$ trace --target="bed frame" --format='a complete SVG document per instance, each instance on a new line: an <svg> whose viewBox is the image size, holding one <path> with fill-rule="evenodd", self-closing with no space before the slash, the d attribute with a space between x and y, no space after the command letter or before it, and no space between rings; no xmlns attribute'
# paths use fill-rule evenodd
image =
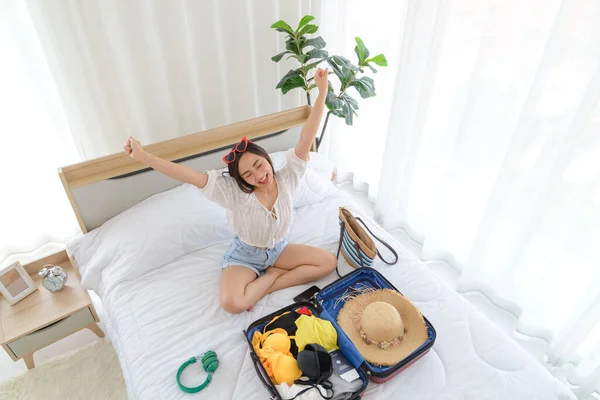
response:
<svg viewBox="0 0 600 400"><path fill-rule="evenodd" d="M171 189L180 183L132 159L125 152L120 152L58 169L58 173L82 232L85 233L100 226L111 218L152 195ZM305 106L268 115L144 146L145 151L167 160L181 163L198 171L225 168L221 159L223 151L230 148L244 136L258 143L269 152L286 150L295 146L299 138L301 126L307 120L311 110L311 106Z"/></svg>

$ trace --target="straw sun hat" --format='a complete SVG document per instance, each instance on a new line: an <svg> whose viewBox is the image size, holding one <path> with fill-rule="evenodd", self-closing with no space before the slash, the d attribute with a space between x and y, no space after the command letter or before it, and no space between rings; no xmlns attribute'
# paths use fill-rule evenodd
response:
<svg viewBox="0 0 600 400"><path fill-rule="evenodd" d="M348 300L340 311L337 320L339 325L353 343L362 356L370 363L382 366L393 366L407 357L428 340L427 327L421 313L413 304L398 292L388 289L375 289L367 287L363 287L343 296L341 300Z"/></svg>

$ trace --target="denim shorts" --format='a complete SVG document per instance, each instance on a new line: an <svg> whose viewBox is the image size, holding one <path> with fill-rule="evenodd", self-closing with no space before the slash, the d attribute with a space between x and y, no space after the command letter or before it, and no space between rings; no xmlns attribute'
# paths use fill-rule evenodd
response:
<svg viewBox="0 0 600 400"><path fill-rule="evenodd" d="M260 277L268 267L273 265L289 242L287 240L283 240L275 245L273 248L263 248L252 246L243 242L236 235L229 249L225 254L222 269L232 266L237 265L246 267L252 270Z"/></svg>

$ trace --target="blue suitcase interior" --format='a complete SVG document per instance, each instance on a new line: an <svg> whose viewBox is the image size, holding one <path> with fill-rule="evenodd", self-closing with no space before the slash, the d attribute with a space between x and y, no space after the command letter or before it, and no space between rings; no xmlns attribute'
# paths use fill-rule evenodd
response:
<svg viewBox="0 0 600 400"><path fill-rule="evenodd" d="M317 294L316 299L317 304L322 308L319 317L331 321L338 334L338 346L355 368L358 368L364 364L367 370L377 377L385 377L390 375L412 361L423 353L431 348L436 338L436 333L431 323L424 317L428 330L428 337L427 341L406 358L399 363L393 366L377 366L365 361L365 360L345 334L341 328L337 325L337 317L339 312L345 303L336 300L350 289L349 288L360 286L366 286L376 289L390 289L398 291L391 283L375 270L371 268L365 267L356 270L332 283L324 288Z"/></svg>

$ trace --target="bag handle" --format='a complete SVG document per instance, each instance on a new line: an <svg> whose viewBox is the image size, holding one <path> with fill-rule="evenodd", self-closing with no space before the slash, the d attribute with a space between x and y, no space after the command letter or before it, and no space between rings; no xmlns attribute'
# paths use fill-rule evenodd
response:
<svg viewBox="0 0 600 400"><path fill-rule="evenodd" d="M384 259L377 248L376 249L377 256L387 265L394 265L398 262L398 257L397 253L389 244L378 237L367 227L360 217L354 218L361 223L373 237L381 243L394 255L395 259L393 262L389 262ZM341 249L344 230L345 230L345 224L340 223L340 234L338 247L336 257L339 261L339 257ZM358 255L360 249L357 243L353 243ZM341 274L340 274L338 269L338 265L336 263L336 271L337 275L341 278ZM364 267L362 257L359 257L360 262L362 267Z"/></svg>
<svg viewBox="0 0 600 400"><path fill-rule="evenodd" d="M362 220L360 217L356 217L355 220L359 221L367 230L373 237L381 243L394 255L395 259L393 262L389 262L384 259L381 255L379 251L376 246L376 251L378 256L385 264L389 265L393 265L397 263L398 259L398 255L396 251L387 243L383 240L376 236L367 226Z"/></svg>
<svg viewBox="0 0 600 400"><path fill-rule="evenodd" d="M338 261L336 264L336 272L339 278L340 277L341 279L341 276L338 269L339 261L339 257L341 249L343 236L344 231L345 227L343 223L340 223L340 234L338 247L336 257Z"/></svg>

